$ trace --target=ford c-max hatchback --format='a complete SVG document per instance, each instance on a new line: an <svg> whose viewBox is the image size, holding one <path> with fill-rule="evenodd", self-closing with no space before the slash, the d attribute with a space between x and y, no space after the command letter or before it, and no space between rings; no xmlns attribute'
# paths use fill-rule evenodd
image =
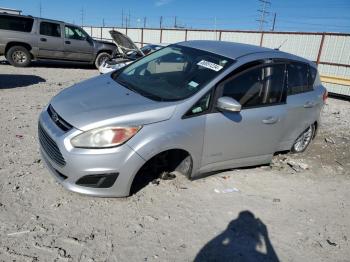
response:
<svg viewBox="0 0 350 262"><path fill-rule="evenodd" d="M42 156L51 172L64 187L75 192L97 196L128 196L137 184L147 181L149 174L178 171L192 179L201 174L224 169L270 163L274 153L280 151L303 152L315 135L319 122L320 112L328 91L321 85L315 64L302 58L276 50L241 44L217 41L188 41L168 46L145 57L117 71L87 80L66 89L53 98L40 115L38 130Z"/></svg>

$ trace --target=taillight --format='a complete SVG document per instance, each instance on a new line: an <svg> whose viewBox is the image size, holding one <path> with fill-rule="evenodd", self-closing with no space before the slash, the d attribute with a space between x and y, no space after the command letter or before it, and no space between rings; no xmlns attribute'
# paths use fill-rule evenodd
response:
<svg viewBox="0 0 350 262"><path fill-rule="evenodd" d="M323 100L325 103L328 97L328 92L326 89L323 95Z"/></svg>

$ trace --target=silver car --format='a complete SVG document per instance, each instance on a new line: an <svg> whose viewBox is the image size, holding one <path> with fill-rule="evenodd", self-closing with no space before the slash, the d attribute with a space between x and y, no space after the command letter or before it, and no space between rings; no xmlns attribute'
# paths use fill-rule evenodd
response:
<svg viewBox="0 0 350 262"><path fill-rule="evenodd" d="M127 196L149 182L153 177L165 172L178 172L192 178L218 170L269 163L275 152L287 150L300 153L305 150L316 133L321 109L327 96L327 90L321 85L315 64L302 58L276 50L241 44L217 41L188 41L168 46L145 57L115 72L93 78L66 89L52 99L50 103L41 113L39 121L39 137L42 156L54 177L67 189L79 193L104 197L118 197Z"/></svg>

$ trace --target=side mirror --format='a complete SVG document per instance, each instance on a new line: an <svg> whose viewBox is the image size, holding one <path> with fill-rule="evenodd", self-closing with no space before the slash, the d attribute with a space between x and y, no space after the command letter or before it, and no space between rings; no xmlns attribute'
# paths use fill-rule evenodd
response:
<svg viewBox="0 0 350 262"><path fill-rule="evenodd" d="M234 99L230 97L222 97L218 99L216 107L220 110L234 112L240 112L241 110L241 104Z"/></svg>

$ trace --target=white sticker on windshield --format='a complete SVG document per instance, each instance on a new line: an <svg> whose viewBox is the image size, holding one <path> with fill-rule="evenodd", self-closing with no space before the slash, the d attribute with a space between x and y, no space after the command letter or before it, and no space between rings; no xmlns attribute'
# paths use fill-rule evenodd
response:
<svg viewBox="0 0 350 262"><path fill-rule="evenodd" d="M201 61L197 63L197 65L213 70L217 72L221 70L224 67L219 65L205 60L201 60Z"/></svg>
<svg viewBox="0 0 350 262"><path fill-rule="evenodd" d="M191 83L190 81L188 85L190 85L192 87L196 88L199 84L197 82L191 81Z"/></svg>

